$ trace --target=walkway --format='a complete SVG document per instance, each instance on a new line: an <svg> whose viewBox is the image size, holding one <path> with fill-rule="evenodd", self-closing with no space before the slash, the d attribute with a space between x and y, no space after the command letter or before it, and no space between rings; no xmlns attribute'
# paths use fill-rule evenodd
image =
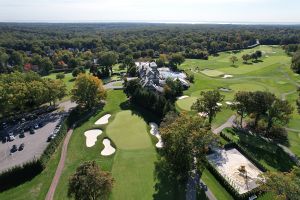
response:
<svg viewBox="0 0 300 200"><path fill-rule="evenodd" d="M236 118L235 114L234 116L233 114L226 122L219 127L211 131L215 134L218 134L222 132L223 129L232 127L234 125L234 121Z"/></svg>
<svg viewBox="0 0 300 200"><path fill-rule="evenodd" d="M56 171L49 189L47 194L45 200L53 200L53 199L57 185L58 185L62 172L65 164L65 160L67 155L67 149L69 141L73 132L73 129L70 129L67 134L64 141L62 148L61 155L61 157L58 165Z"/></svg>

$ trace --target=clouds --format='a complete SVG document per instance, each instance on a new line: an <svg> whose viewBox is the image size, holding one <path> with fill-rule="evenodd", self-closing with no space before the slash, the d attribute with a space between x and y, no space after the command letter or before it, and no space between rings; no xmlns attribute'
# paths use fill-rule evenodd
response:
<svg viewBox="0 0 300 200"><path fill-rule="evenodd" d="M299 1L289 0L282 1L278 0L21 0L0 0L0 21L94 21L186 21L218 21L239 22L243 21L252 22L300 22L300 16L298 9L300 5Z"/></svg>

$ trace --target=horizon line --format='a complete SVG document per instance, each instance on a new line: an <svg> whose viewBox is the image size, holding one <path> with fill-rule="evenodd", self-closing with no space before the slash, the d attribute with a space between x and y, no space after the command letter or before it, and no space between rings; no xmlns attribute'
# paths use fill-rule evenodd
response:
<svg viewBox="0 0 300 200"><path fill-rule="evenodd" d="M78 23L76 24L93 23L95 24L100 23L135 23L156 24L180 24L185 25L183 24L196 25L207 24L207 25L211 24L220 25L300 25L300 22L259 22L237 21L193 21L187 20L187 21L165 20L113 20L5 20L1 21L0 19L0 23L51 23L55 24L66 23Z"/></svg>

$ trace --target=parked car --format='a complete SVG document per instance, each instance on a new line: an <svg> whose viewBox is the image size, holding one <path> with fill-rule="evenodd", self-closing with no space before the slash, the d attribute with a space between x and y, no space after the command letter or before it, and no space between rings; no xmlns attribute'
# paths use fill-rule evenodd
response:
<svg viewBox="0 0 300 200"><path fill-rule="evenodd" d="M13 153L17 151L18 149L16 145L13 145L11 149L12 154Z"/></svg>
<svg viewBox="0 0 300 200"><path fill-rule="evenodd" d="M29 134L34 134L35 132L36 131L32 128L30 128L29 132L31 133Z"/></svg>
<svg viewBox="0 0 300 200"><path fill-rule="evenodd" d="M34 129L38 129L39 127L38 123L37 125L36 123L34 126Z"/></svg>
<svg viewBox="0 0 300 200"><path fill-rule="evenodd" d="M56 134L50 134L50 135L47 140L49 142L52 140L56 137Z"/></svg>
<svg viewBox="0 0 300 200"><path fill-rule="evenodd" d="M9 136L9 141L14 141L15 140L15 136L14 135L10 133Z"/></svg>
<svg viewBox="0 0 300 200"><path fill-rule="evenodd" d="M23 142L19 147L19 149L17 150L22 151L23 150L25 145L24 144Z"/></svg>
<svg viewBox="0 0 300 200"><path fill-rule="evenodd" d="M22 132L20 132L19 136L20 138L24 138L25 136L25 134L23 130Z"/></svg>

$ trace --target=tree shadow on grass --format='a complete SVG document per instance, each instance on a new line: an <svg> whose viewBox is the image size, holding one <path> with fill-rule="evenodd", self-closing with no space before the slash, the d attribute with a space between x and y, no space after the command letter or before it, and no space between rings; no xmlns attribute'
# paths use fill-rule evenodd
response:
<svg viewBox="0 0 300 200"><path fill-rule="evenodd" d="M173 174L167 164L164 160L160 160L155 163L155 177L156 181L155 188L155 192L153 195L153 199L156 200L162 200L160 199L166 200L185 199L185 183L184 185L179 182L178 181Z"/></svg>
<svg viewBox="0 0 300 200"><path fill-rule="evenodd" d="M120 108L123 110L130 110L132 113L132 115L136 115L144 119L144 121L148 123L150 122L154 122L159 124L160 123L162 119L158 117L153 113L139 106L134 105L129 102L130 101L125 101L120 104Z"/></svg>
<svg viewBox="0 0 300 200"><path fill-rule="evenodd" d="M263 139L258 136L242 133L238 133L239 137L239 139L238 143L246 149L258 160L262 160L268 164L270 166L280 171L287 171L291 170L295 163L294 163L284 151L273 142L269 142Z"/></svg>

